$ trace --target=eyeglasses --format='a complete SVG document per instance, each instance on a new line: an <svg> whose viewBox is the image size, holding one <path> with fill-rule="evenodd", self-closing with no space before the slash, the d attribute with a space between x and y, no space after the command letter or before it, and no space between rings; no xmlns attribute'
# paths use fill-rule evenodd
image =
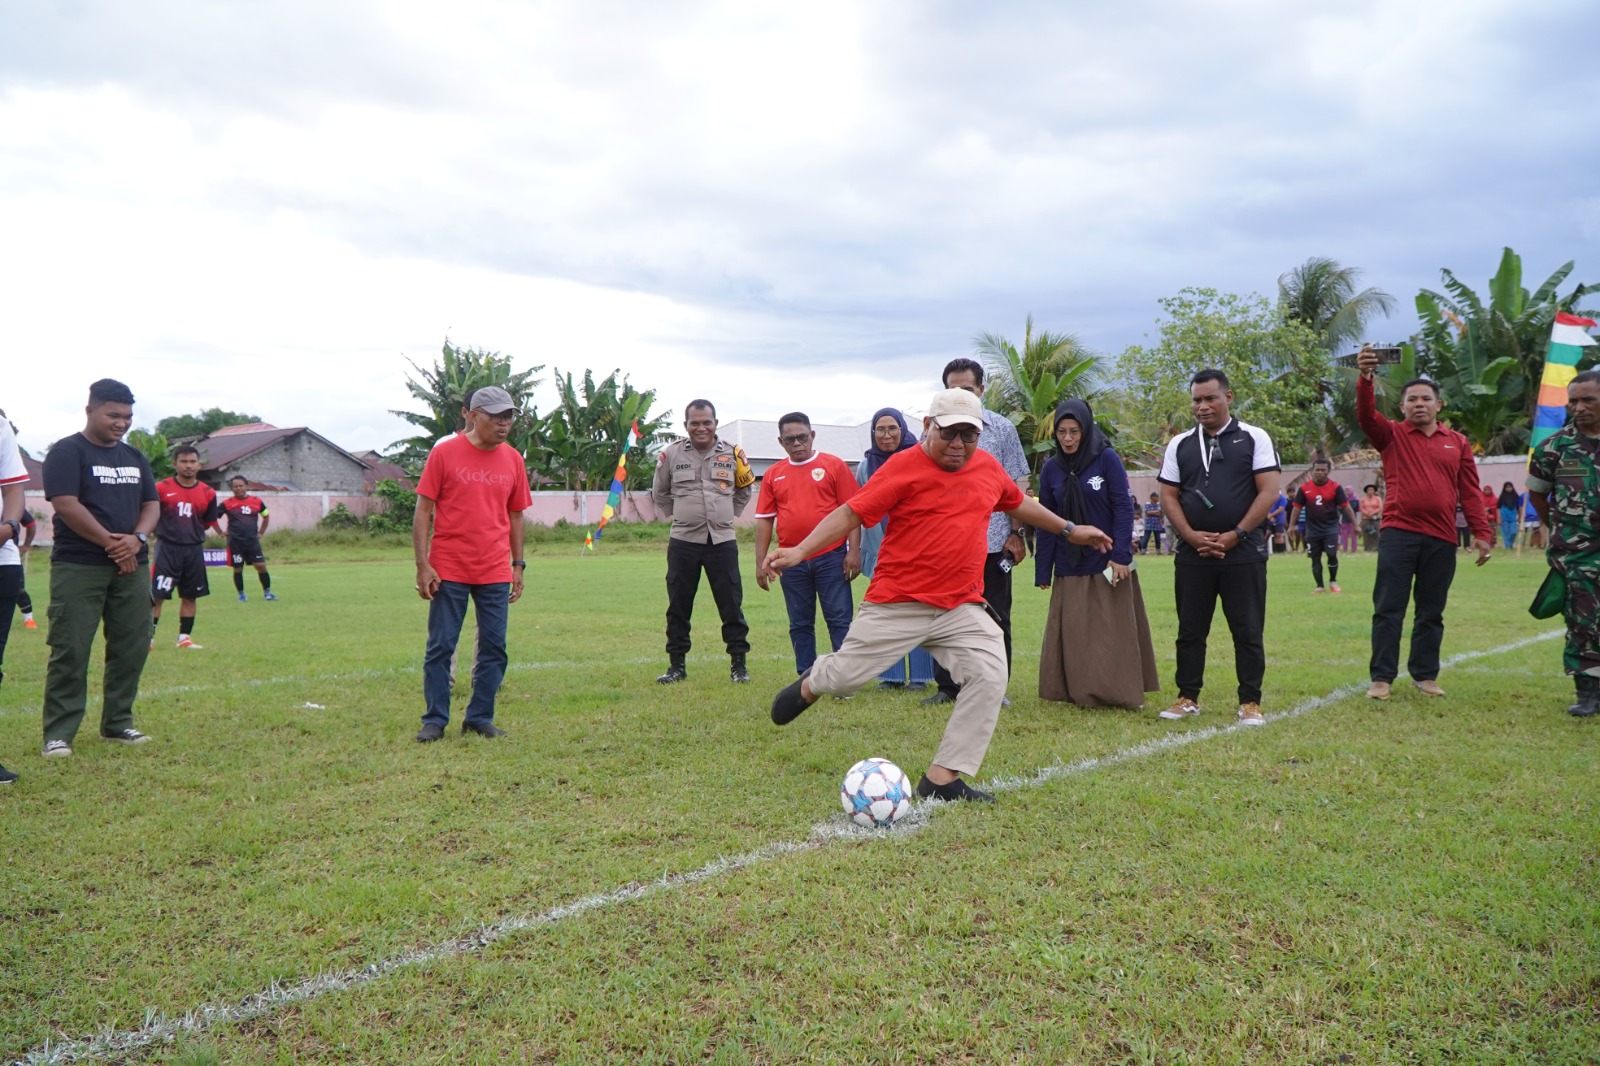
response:
<svg viewBox="0 0 1600 1066"><path fill-rule="evenodd" d="M901 430L896 426L890 426L888 427L878 427L873 430L874 434L878 436L891 436L899 434Z"/></svg>
<svg viewBox="0 0 1600 1066"><path fill-rule="evenodd" d="M808 442L812 437L811 433L786 436L779 436L780 443L787 445L798 445Z"/></svg>
<svg viewBox="0 0 1600 1066"><path fill-rule="evenodd" d="M953 441L958 437L966 444L975 444L980 435L980 430L965 425L950 427L937 427L942 439L947 442Z"/></svg>
<svg viewBox="0 0 1600 1066"><path fill-rule="evenodd" d="M483 412L484 415L497 423L505 423L509 424L515 420L517 412L514 410L503 411L505 412L493 413Z"/></svg>

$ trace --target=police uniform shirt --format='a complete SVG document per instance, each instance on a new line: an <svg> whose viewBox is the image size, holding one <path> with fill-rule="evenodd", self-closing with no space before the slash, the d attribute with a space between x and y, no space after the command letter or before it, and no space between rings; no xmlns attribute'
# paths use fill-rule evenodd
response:
<svg viewBox="0 0 1600 1066"><path fill-rule="evenodd" d="M736 540L733 521L748 504L754 479L738 448L718 438L711 449L702 454L686 439L669 444L660 454L652 487L652 496L658 513L672 519L671 537L701 543L721 543Z"/></svg>
<svg viewBox="0 0 1600 1066"><path fill-rule="evenodd" d="M1199 426L1172 439L1166 449L1158 480L1179 490L1180 506L1189 525L1198 532L1225 533L1240 526L1258 494L1255 475L1280 470L1276 449L1267 431L1234 418L1213 438ZM1265 537L1258 527L1247 531L1247 536L1221 559L1200 556L1196 549L1180 537L1177 542L1176 563L1194 565L1231 565L1264 561L1269 553Z"/></svg>

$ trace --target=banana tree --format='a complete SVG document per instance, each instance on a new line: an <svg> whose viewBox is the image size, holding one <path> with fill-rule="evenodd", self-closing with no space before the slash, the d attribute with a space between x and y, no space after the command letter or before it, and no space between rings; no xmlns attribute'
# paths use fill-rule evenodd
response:
<svg viewBox="0 0 1600 1066"><path fill-rule="evenodd" d="M1031 315L1025 321L1024 343L1021 350L999 334L984 333L975 338L975 346L986 365L985 405L1006 417L1014 424L1035 474L1053 451L1054 412L1058 404L1069 395L1092 399L1100 393L1105 360L1099 355L1085 348L1075 335L1046 332L1034 333Z"/></svg>

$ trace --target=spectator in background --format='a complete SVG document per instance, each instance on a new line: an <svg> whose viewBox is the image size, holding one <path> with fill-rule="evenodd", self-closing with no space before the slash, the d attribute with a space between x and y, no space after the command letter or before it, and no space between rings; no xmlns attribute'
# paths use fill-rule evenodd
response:
<svg viewBox="0 0 1600 1066"><path fill-rule="evenodd" d="M1197 701L1203 686L1207 641L1219 598L1233 639L1240 725L1264 725L1260 704L1265 665L1263 637L1266 600L1268 547L1260 528L1277 493L1281 467L1271 438L1265 431L1230 416L1234 394L1223 371L1206 368L1191 379L1191 403L1197 426L1168 442L1159 476L1163 507L1178 532L1173 582L1178 616L1176 678L1179 697L1160 717L1175 721L1201 712Z"/></svg>
<svg viewBox="0 0 1600 1066"><path fill-rule="evenodd" d="M1356 549L1356 532L1357 528L1354 510L1352 506L1341 513L1339 531L1339 550L1348 553L1354 553ZM1354 493L1340 486L1345 493L1347 501L1354 502Z"/></svg>
<svg viewBox="0 0 1600 1066"><path fill-rule="evenodd" d="M917 447L919 439L911 431L902 412L894 408L881 408L872 417L872 441L856 468L855 474L858 485L864 487L891 455ZM926 649L918 646L911 649L909 654L887 668L879 675L880 687L908 687L913 690L922 688L934 679L934 660ZM870 580L875 572L878 556L888 521L886 517L875 524L861 527L861 573Z"/></svg>
<svg viewBox="0 0 1600 1066"><path fill-rule="evenodd" d="M667 550L666 648L670 668L655 680L661 684L676 683L687 679L686 658L691 646L691 618L702 570L705 574L721 619L721 636L730 660L729 677L736 684L750 681L747 665L749 628L742 611L742 587L734 522L748 504L755 479L741 449L718 438L716 410L709 399L691 400L685 412L687 438L667 445L659 455L651 491L656 512L672 521Z"/></svg>
<svg viewBox="0 0 1600 1066"><path fill-rule="evenodd" d="M1371 553L1378 550L1381 521L1383 509L1383 499L1378 493L1376 484L1369 484L1363 487L1363 495L1359 503L1360 522L1363 540L1362 547L1363 552Z"/></svg>
<svg viewBox="0 0 1600 1066"><path fill-rule="evenodd" d="M1287 549L1286 537L1289 500L1287 496L1280 490L1268 512L1267 518L1272 530L1272 554L1284 554Z"/></svg>
<svg viewBox="0 0 1600 1066"><path fill-rule="evenodd" d="M1160 688L1148 622L1136 571L1132 567L1131 535L1136 499L1126 492L1127 476L1122 462L1097 426L1088 403L1071 397L1057 407L1054 426L1056 453L1040 472L1040 503L1072 524L1094 526L1110 533L1112 549L1107 552L1046 536L1038 540L1035 584L1052 592L1040 660L1039 698L1088 706L1142 708L1145 694Z"/></svg>
<svg viewBox="0 0 1600 1066"><path fill-rule="evenodd" d="M133 708L151 640L148 539L161 513L154 478L145 455L122 441L132 422L134 396L124 383L103 378L90 385L85 429L50 445L43 468L45 496L54 506L48 641L50 648L43 696L44 757L71 757L72 744L87 708L87 671L96 632L104 631L105 657L100 732L102 739L121 744L143 744L151 738L134 728Z"/></svg>
<svg viewBox="0 0 1600 1066"><path fill-rule="evenodd" d="M1495 516L1498 520L1504 547L1508 550L1514 549L1519 526L1519 514L1522 508L1522 501L1512 482L1508 481L1503 484L1502 490L1497 498Z"/></svg>
<svg viewBox="0 0 1600 1066"><path fill-rule="evenodd" d="M1158 555L1163 554L1163 538L1164 516L1161 510L1159 492L1151 492L1147 503L1143 505L1142 512L1143 536L1140 545L1141 554L1150 554L1153 541L1154 553ZM1058 407L1058 421L1060 416Z"/></svg>
<svg viewBox="0 0 1600 1066"><path fill-rule="evenodd" d="M1454 517L1460 513L1479 550L1477 565L1486 564L1492 552L1476 466L1468 438L1438 423L1441 401L1436 383L1418 378L1404 384L1399 402L1404 419L1393 422L1378 413L1373 380L1378 358L1369 345L1358 354L1357 413L1362 430L1381 455L1387 491L1374 587L1369 699L1388 700L1398 669L1399 645L1408 602L1414 598L1414 616L1408 667L1415 688L1429 697L1445 695L1437 680L1444 627L1443 615L1455 570Z"/></svg>
<svg viewBox="0 0 1600 1066"><path fill-rule="evenodd" d="M0 411L0 667L3 667L4 654L10 631L16 599L22 587L22 558L19 546L23 536L22 516L27 513L23 496L28 476L14 433L14 427ZM19 776L0 765L0 785L13 784ZM5 673L0 668L0 685Z"/></svg>
<svg viewBox="0 0 1600 1066"><path fill-rule="evenodd" d="M472 394L466 430L439 442L430 452L418 482L413 525L418 595L430 604L423 674L424 712L417 742L439 741L450 717L451 665L469 601L473 604L478 636L471 695L460 731L494 739L506 735L494 722L495 700L507 666L506 635L510 604L519 601L524 585L524 511L532 504L523 457L506 441L518 411L506 390L487 386Z"/></svg>
<svg viewBox="0 0 1600 1066"><path fill-rule="evenodd" d="M997 511L991 517L986 541L987 551L982 596L994 613L1003 634L1008 676L1012 657L1011 609L1012 605L1012 567L1025 559L1027 550L1020 520ZM1024 494L1029 493L1028 463L1015 427L1005 416L985 408L982 413L983 426L977 447L995 458ZM982 400L985 389L984 369L977 361L958 357L945 366L942 379L944 389L963 389ZM959 686L944 667L936 664L935 675L939 691L921 702L929 705L955 701ZM1009 699L1002 699L1002 705L1009 705Z"/></svg>
<svg viewBox="0 0 1600 1066"><path fill-rule="evenodd" d="M779 442L788 455L765 472L757 505L755 541L758 587L767 592L773 579L779 581L784 595L797 673L803 673L816 658L815 619L819 601L834 652L840 648L850 625L853 608L850 583L860 572L859 530L853 530L836 544L831 544L779 575L767 567L766 558L775 530L779 547L791 547L801 542L821 520L854 495L858 486L851 471L839 457L814 450L815 434L807 415L798 411L783 415L779 421Z"/></svg>

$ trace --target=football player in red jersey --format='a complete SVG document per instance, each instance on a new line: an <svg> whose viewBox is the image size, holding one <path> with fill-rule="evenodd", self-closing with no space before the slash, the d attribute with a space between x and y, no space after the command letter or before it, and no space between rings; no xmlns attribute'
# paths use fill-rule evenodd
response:
<svg viewBox="0 0 1600 1066"><path fill-rule="evenodd" d="M239 601L245 602L243 568L246 563L253 565L258 574L265 600L272 601L278 599L271 589L271 583L259 539L266 534L270 519L267 507L259 497L249 494L247 478L236 473L230 480L232 495L223 501L227 522L228 552L233 571L233 580Z"/></svg>
<svg viewBox="0 0 1600 1066"><path fill-rule="evenodd" d="M163 604L176 592L180 599L180 633L176 644L181 649L198 649L192 638L198 598L210 595L202 547L207 527L215 527L222 512L215 491L198 480L201 462L197 448L182 444L173 451L176 476L157 482L156 490L161 509L156 531L158 545L152 577L152 627L159 624Z"/></svg>

